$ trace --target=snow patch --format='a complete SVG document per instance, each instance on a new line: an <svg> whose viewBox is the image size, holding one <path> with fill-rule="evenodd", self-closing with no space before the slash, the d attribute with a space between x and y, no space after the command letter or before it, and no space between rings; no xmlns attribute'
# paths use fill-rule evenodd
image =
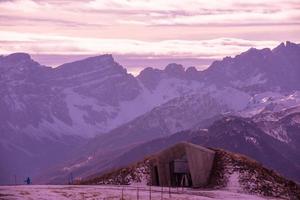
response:
<svg viewBox="0 0 300 200"><path fill-rule="evenodd" d="M64 171L72 171L77 168L81 167L89 163L93 158L93 156L89 156L86 160L80 162L68 167L64 167L63 170Z"/></svg>
<svg viewBox="0 0 300 200"><path fill-rule="evenodd" d="M226 189L234 192L240 192L242 191L239 181L239 172L235 171L233 173L229 175L227 184Z"/></svg>
<svg viewBox="0 0 300 200"><path fill-rule="evenodd" d="M247 142L254 143L252 144L258 145L259 143L258 142L254 137L246 136L245 138Z"/></svg>
<svg viewBox="0 0 300 200"><path fill-rule="evenodd" d="M269 135L282 142L288 143L292 141L291 140L288 136L287 132L286 132L285 128L284 128L281 126L276 126L278 127L266 128L266 126L263 130Z"/></svg>
<svg viewBox="0 0 300 200"><path fill-rule="evenodd" d="M298 116L294 116L292 119L292 123L295 124L300 124L300 115L296 115Z"/></svg>

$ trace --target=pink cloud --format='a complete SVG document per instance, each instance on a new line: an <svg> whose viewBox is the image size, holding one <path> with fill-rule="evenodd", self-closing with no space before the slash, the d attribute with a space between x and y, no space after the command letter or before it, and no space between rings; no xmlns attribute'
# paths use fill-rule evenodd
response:
<svg viewBox="0 0 300 200"><path fill-rule="evenodd" d="M218 57L242 51L251 46L258 47L271 47L284 40L300 41L300 8L299 1L293 0L252 0L247 2L235 0L188 0L184 1L180 0L130 0L110 0L75 1L67 0L12 0L10 1L0 1L0 7L1 53L20 51L48 53L73 54L89 54L105 52L123 54L133 54L155 56L160 55L178 57ZM228 43L225 38L230 38Z"/></svg>

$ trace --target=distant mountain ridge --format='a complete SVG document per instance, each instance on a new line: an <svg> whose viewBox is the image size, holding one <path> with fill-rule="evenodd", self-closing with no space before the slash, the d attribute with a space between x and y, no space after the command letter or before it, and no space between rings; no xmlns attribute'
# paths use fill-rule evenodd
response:
<svg viewBox="0 0 300 200"><path fill-rule="evenodd" d="M181 65L173 63L168 65L164 70L149 68L144 69L139 75L138 78L149 87L155 87L155 84L165 77L170 76L175 76L182 79L197 80L205 83L209 85L212 84L218 86L235 87L247 91L257 92L272 91L286 91L299 90L299 80L298 76L300 72L299 64L300 60L299 56L300 52L300 45L298 44L287 41L286 43L282 43L274 49L264 48L266 49L258 49L252 48L245 52L233 57L226 57L221 60L215 61L205 70L199 71L193 67L190 67L185 70ZM149 82L155 80L156 77L156 82Z"/></svg>
<svg viewBox="0 0 300 200"><path fill-rule="evenodd" d="M207 82L219 85L224 85L239 88L245 91L255 92L270 91L288 91L299 90L299 79L300 69L299 65L300 59L299 55L300 51L299 44L288 42L281 44L272 50L268 48L259 50L254 48L252 48L245 52L232 58L233 57L227 57L220 61L215 61L208 69L204 71L202 75Z"/></svg>

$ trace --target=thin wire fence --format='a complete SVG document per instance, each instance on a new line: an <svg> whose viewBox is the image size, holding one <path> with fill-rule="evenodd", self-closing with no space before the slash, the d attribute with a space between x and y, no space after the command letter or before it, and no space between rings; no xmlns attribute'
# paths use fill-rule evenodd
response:
<svg viewBox="0 0 300 200"><path fill-rule="evenodd" d="M160 200L167 199L172 199L172 195L185 194L189 194L189 193L187 188L179 187L162 187L154 186L156 187L150 186L114 186L116 185L109 187L111 186L100 187L97 189L110 190L119 190L120 192L120 200L127 200L126 196L130 195L131 196L130 200L135 199L133 198L132 197L135 192L136 194L136 200L144 200L145 198L145 193L148 193L148 198L145 199L153 200L157 200L162 199ZM140 194L142 193L143 195Z"/></svg>
<svg viewBox="0 0 300 200"><path fill-rule="evenodd" d="M27 191L34 192L38 191L38 193L42 191L47 191L50 195L52 192L57 193L57 191L61 192L68 196L71 195L75 195L77 200L78 194L79 194L83 197L78 199L109 200L162 200L181 199L185 199L191 196L199 195L197 191L191 188L177 187L165 187L155 186L133 185L23 185L24 189L20 184L19 186L15 185L16 189L20 186L20 191L24 190Z"/></svg>

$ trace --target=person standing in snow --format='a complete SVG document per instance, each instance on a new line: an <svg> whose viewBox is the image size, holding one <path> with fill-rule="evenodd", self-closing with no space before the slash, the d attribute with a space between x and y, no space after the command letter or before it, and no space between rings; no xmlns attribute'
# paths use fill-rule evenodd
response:
<svg viewBox="0 0 300 200"><path fill-rule="evenodd" d="M30 177L27 177L27 179L23 181L27 183L27 185L30 185L31 184L31 180Z"/></svg>

